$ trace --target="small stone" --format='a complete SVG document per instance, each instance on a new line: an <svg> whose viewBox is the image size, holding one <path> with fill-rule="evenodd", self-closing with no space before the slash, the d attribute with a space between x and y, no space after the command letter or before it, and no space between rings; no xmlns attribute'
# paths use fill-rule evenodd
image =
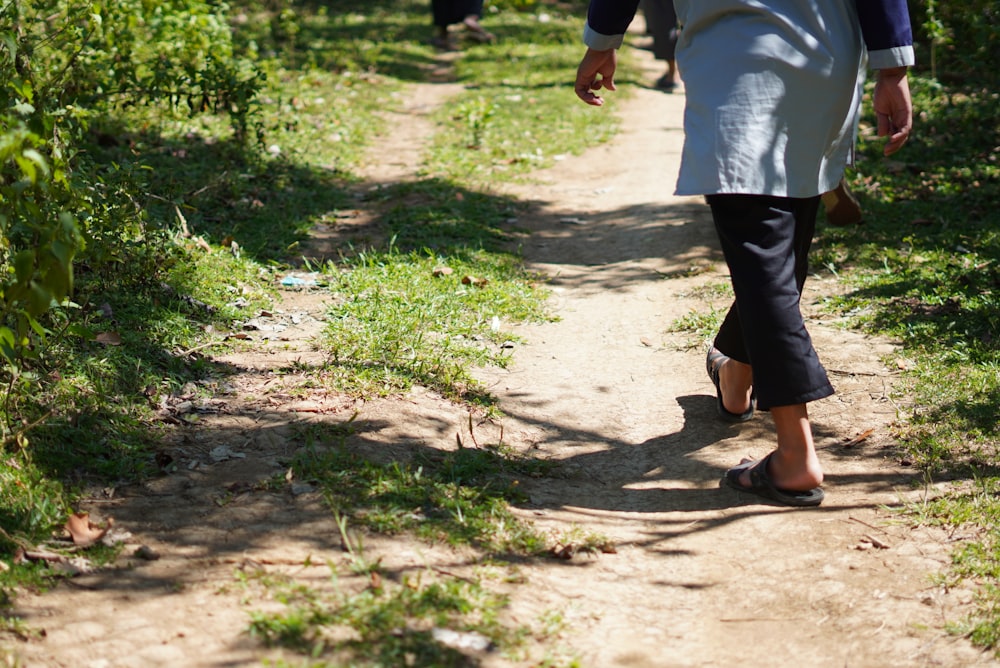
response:
<svg viewBox="0 0 1000 668"><path fill-rule="evenodd" d="M142 545L135 549L134 556L147 561L154 561L159 559L161 555L147 545Z"/></svg>

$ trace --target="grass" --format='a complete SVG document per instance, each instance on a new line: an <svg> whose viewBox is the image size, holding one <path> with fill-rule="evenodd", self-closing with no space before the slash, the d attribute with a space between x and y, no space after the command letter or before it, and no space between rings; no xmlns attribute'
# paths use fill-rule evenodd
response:
<svg viewBox="0 0 1000 668"><path fill-rule="evenodd" d="M392 112L405 105L408 83L428 81L440 64L428 41L427 6L414 0L396 0L369 6L339 0L315 7L303 2L273 15L248 2L235 37L268 76L251 129L262 140L259 148L237 142L226 118L206 115L191 118L157 106L108 110L92 128L94 141L80 154L81 163L100 172L103 186L116 195L105 218L89 230L97 262L77 268L76 302L53 316L47 346L32 369L12 378L3 402L11 440L0 466L0 542L6 554L47 540L87 490L139 481L160 473L155 453L172 428L156 415L159 398L186 392L210 395L227 374L203 354L240 348L225 335L273 303L279 278L304 264L334 297L323 343L333 361L309 383L323 382L357 397L395 395L417 383L486 414L495 413L490 394L473 379L473 367L505 364L518 339L508 332L511 324L546 318L542 280L523 269L518 256L520 202L495 192L497 181L528 178L532 171L613 135L615 117L571 102L571 77L579 52L580 6L496 14L501 44L470 46L456 64L453 76L465 89L433 120L440 125L415 183L372 186L358 175L370 148L386 137ZM441 639L443 630L487 640L497 648L526 655L528 636L544 646L553 634L551 621L532 630L502 618L506 603L488 576L453 578L430 572L394 581L364 549L363 532L404 535L473 549L482 565L495 564L509 573L511 559L564 557L612 549L607 539L576 527L551 535L512 513L522 477L549 474L545 463L519 457L499 443L387 462L366 458L341 446L350 424L331 437L339 446L313 447L314 434L300 433L292 470L322 491L350 549L338 589L317 591L290 580L259 580L266 592L287 604L282 614L253 613L249 629L261 640L301 650L305 659L357 665L467 665L467 655ZM319 262L310 256L309 233L318 225L334 227L362 209L370 221L340 243L336 259ZM0 573L0 587L10 603L18 588L44 589L60 576L45 567L23 563ZM541 666L575 666L571 653L545 645ZM8 634L31 634L20 619L6 617Z"/></svg>
<svg viewBox="0 0 1000 668"><path fill-rule="evenodd" d="M376 575L376 570L368 578L366 587L355 593L342 586L329 593L320 593L292 583L269 587L271 594L286 607L281 613L252 613L249 629L251 635L267 643L296 650L318 662L311 665L344 665L388 667L406 665L456 667L471 665L467 648L462 652L460 642L484 649L493 648L509 653L518 648L530 631L524 627L509 628L499 621L507 600L475 582L428 572L404 575L398 583Z"/></svg>
<svg viewBox="0 0 1000 668"><path fill-rule="evenodd" d="M937 577L938 584L947 590L967 581L977 589L974 612L965 618L948 620L947 629L953 633L969 637L974 643L986 648L995 648L1000 642L1000 609L998 605L1000 574L1000 533L995 522L988 521L1000 515L1000 479L994 475L974 479L955 486L951 493L908 505L900 510L907 518L921 525L943 527L952 535L969 535L952 554L950 569Z"/></svg>
<svg viewBox="0 0 1000 668"><path fill-rule="evenodd" d="M576 49L579 29L572 21L540 21L535 14L514 14L506 18L504 30L517 35L517 42L474 50L457 64L457 77L460 82L470 81L475 83L438 113L436 119L443 129L437 136L427 164L428 171L472 182L482 182L490 179L523 180L534 170L552 165L561 155L578 154L588 147L609 139L618 127L613 118L594 124L594 110L580 104L568 104L563 86L567 72L573 72L579 59ZM608 110L612 112L617 101L608 100Z"/></svg>
<svg viewBox="0 0 1000 668"><path fill-rule="evenodd" d="M509 222L519 206L513 201L437 177L415 183L389 186L371 195L386 207L381 223L387 241L382 247L344 248L342 260L323 268L336 297L325 339L333 356L332 377L338 390L356 394L383 395L405 390L416 382L451 397L489 406L490 398L469 373L474 366L504 365L517 338L508 332L510 323L545 319L544 294L538 278L525 271L516 254L517 229Z"/></svg>
<svg viewBox="0 0 1000 668"><path fill-rule="evenodd" d="M552 668L578 668L580 664L572 652L555 642L567 625L562 612L548 610L530 623L514 622L507 613L508 597L493 590L493 577L486 575L470 578L431 568L395 573L370 560L359 545L341 560L326 562L331 573L330 586L306 587L290 578L266 573L238 573L237 578L248 592L255 592L281 606L268 605L270 612L251 611L248 627L249 635L269 645L287 648L308 658L310 666L394 667L399 665L456 667L478 665L475 657L489 650L517 662L535 657L535 644L544 648L539 659L530 664ZM275 665L292 665L282 661Z"/></svg>
<svg viewBox="0 0 1000 668"><path fill-rule="evenodd" d="M410 462L376 462L340 448L325 451L309 450L298 454L291 464L297 478L309 481L322 489L329 505L335 512L361 527L383 534L411 533L431 542L471 545L491 554L543 555L551 548L548 537L511 512L510 503L523 501L517 477L538 477L549 468L544 463L519 457L501 448L464 448L451 452L421 454Z"/></svg>

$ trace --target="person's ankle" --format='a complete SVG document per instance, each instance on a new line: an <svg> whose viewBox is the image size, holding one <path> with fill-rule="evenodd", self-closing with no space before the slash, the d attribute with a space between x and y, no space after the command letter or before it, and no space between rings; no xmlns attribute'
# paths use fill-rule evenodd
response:
<svg viewBox="0 0 1000 668"><path fill-rule="evenodd" d="M772 479L779 488L804 491L820 486L824 480L824 476L821 465L814 449L810 447L804 449L783 447L779 445L770 458L769 473Z"/></svg>
<svg viewBox="0 0 1000 668"><path fill-rule="evenodd" d="M785 486L789 489L805 490L820 485L823 480L822 468L816 452L806 404L770 407L777 437L777 448L771 460L776 485Z"/></svg>
<svg viewBox="0 0 1000 668"><path fill-rule="evenodd" d="M736 414L742 414L748 410L751 402L753 374L751 366L729 358L719 368L720 388L722 392L723 405L727 410Z"/></svg>

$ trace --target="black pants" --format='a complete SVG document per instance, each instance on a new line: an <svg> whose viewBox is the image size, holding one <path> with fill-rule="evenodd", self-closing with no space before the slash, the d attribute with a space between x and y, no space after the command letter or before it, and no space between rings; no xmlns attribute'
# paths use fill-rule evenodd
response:
<svg viewBox="0 0 1000 668"><path fill-rule="evenodd" d="M804 403L832 395L834 391L814 349L800 312L800 299L808 268L808 254L815 228L819 197L801 199L754 195L711 195L706 198L711 208L716 228L732 279L735 300L716 337L715 346L730 358L752 365L757 404L760 409Z"/></svg>
<svg viewBox="0 0 1000 668"><path fill-rule="evenodd" d="M677 17L672 0L643 0L640 5L645 17L647 28L647 32L653 36L653 54L656 59L665 61L674 60L676 45L679 35Z"/></svg>
<svg viewBox="0 0 1000 668"><path fill-rule="evenodd" d="M433 22L435 26L444 27L462 22L469 15L481 17L483 9L484 0L432 0L432 6Z"/></svg>

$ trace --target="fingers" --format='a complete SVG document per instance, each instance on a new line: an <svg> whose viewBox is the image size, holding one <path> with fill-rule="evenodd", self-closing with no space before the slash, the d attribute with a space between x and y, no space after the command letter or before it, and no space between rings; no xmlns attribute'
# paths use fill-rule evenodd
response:
<svg viewBox="0 0 1000 668"><path fill-rule="evenodd" d="M898 151L907 141L911 131L912 121L909 113L904 109L891 116L885 113L877 113L877 131L879 137L888 137L883 153L886 157Z"/></svg>
<svg viewBox="0 0 1000 668"><path fill-rule="evenodd" d="M898 151L907 142L910 132L910 127L897 128L895 123L887 122L887 128L885 133L880 131L880 137L888 135L888 140L884 148L883 152L885 156L891 155ZM880 129L881 131L881 120L880 122Z"/></svg>
<svg viewBox="0 0 1000 668"><path fill-rule="evenodd" d="M594 91L600 90L602 87L610 91L616 90L613 81L609 79L594 79L588 82L585 79L582 83L578 78L575 88L576 95L585 102L594 106L600 106L604 104L603 98L596 94Z"/></svg>
<svg viewBox="0 0 1000 668"><path fill-rule="evenodd" d="M908 138L908 133L898 132L891 135L884 148L883 152L885 156L889 156L897 152L904 145Z"/></svg>
<svg viewBox="0 0 1000 668"><path fill-rule="evenodd" d="M594 78L589 80L585 79L581 82L580 78L578 78L575 87L575 92L580 99L589 104L596 106L601 106L604 102L603 98L598 95L594 92L603 88L609 91L615 91L616 89L613 78Z"/></svg>
<svg viewBox="0 0 1000 668"><path fill-rule="evenodd" d="M582 90L578 88L576 91L577 96L586 103L593 106L602 106L604 102L603 98L587 90Z"/></svg>
<svg viewBox="0 0 1000 668"><path fill-rule="evenodd" d="M588 49L578 68L574 88L576 95L586 103L595 106L603 106L604 100L595 92L603 88L609 91L616 90L613 77L616 63L614 51L596 51L592 49Z"/></svg>
<svg viewBox="0 0 1000 668"><path fill-rule="evenodd" d="M595 106L600 106L604 104L604 100L593 91L599 90L604 84L601 79L596 79L589 81L581 81L578 77L575 87L576 95L582 100L588 104ZM613 91L613 88L608 89Z"/></svg>

